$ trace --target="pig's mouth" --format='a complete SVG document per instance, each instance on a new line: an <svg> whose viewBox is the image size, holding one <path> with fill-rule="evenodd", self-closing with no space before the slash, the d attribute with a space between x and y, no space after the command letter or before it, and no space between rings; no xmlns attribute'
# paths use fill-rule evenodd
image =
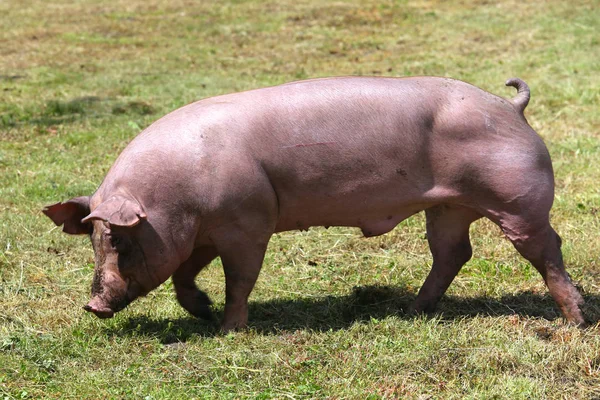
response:
<svg viewBox="0 0 600 400"><path fill-rule="evenodd" d="M102 304L102 300L97 301L97 298L94 298L82 308L86 311L91 312L98 317L102 319L112 318L115 314L123 309L132 302L133 299L129 299L128 297L110 307Z"/></svg>
<svg viewBox="0 0 600 400"><path fill-rule="evenodd" d="M86 305L82 308L86 311L94 313L96 316L102 319L111 318L114 316L115 312L112 310L108 308L100 309L102 308L95 308L89 304Z"/></svg>
<svg viewBox="0 0 600 400"><path fill-rule="evenodd" d="M94 296L83 308L84 310L92 313L102 319L112 318L114 314L124 309L134 300L141 295L143 295L141 288L135 281L129 281L128 289L123 298L117 301L108 301L101 296Z"/></svg>
<svg viewBox="0 0 600 400"><path fill-rule="evenodd" d="M91 301L86 305L82 308L86 311L91 312L101 319L113 318L114 314L120 311L130 304L132 300L126 298L118 303L111 307L99 305L95 304L94 300Z"/></svg>

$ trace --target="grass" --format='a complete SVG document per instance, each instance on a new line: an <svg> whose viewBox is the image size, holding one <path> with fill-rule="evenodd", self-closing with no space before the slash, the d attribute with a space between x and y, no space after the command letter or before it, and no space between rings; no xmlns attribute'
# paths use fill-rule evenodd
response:
<svg viewBox="0 0 600 400"><path fill-rule="evenodd" d="M553 157L557 187L552 223L564 239L564 254L570 273L587 300L586 314L593 321L600 319L600 121L597 114L600 101L600 8L597 1L543 2L465 0L461 2L416 1L230 1L216 2L130 0L45 2L8 0L0 3L0 339L0 397L5 398L402 398L545 398L590 399L600 397L600 338L598 324L582 331L564 324L538 273L518 255L493 224L479 220L471 230L475 256L462 270L433 317L408 317L404 312L431 267L422 214L415 216L385 236L364 240L357 230L336 228L284 233L273 237L258 284L251 297L250 330L224 335L211 324L191 319L176 303L170 281L111 320L98 320L80 310L87 300L94 256L87 239L62 235L40 211L44 205L94 191L121 149L145 126L172 109L204 97L311 77L338 75L442 75L466 80L497 94L512 97L515 90L502 87L507 77L520 76L532 87L532 100L525 113L532 126L543 136ZM218 260L197 280L223 312L224 280Z"/></svg>

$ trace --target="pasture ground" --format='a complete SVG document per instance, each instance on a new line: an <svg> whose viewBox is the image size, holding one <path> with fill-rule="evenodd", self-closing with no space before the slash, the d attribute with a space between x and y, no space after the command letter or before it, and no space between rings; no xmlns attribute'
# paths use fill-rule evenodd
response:
<svg viewBox="0 0 600 400"><path fill-rule="evenodd" d="M122 148L145 126L173 109L200 98L311 77L339 75L441 75L465 80L496 94L513 98L515 89L502 86L507 77L518 76L531 85L532 99L525 116L545 140L553 157L557 189L552 223L564 239L563 252L570 274L586 298L586 314L594 323L600 319L600 43L600 3L596 1L377 1L373 0L324 2L320 0L237 1L145 0L69 1L7 0L0 2L0 336L0 399L44 398L307 398L520 399L540 398L600 399L600 331L597 323L584 331L564 324L539 274L517 254L495 225L481 219L471 230L475 257L464 267L432 317L408 317L404 312L430 269L431 260L426 241L423 214L413 217L385 236L365 240L356 229L331 228L280 234L272 239L260 279L251 297L250 330L223 335L212 324L192 319L178 306L169 281L110 320L99 320L84 311L93 269L93 253L87 238L63 235L40 211L46 204L93 192ZM215 312L223 312L224 276L217 260L197 280L215 302Z"/></svg>

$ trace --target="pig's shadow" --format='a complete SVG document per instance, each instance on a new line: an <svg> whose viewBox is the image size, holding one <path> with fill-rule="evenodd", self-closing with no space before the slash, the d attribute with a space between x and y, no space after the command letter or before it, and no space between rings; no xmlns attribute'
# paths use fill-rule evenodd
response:
<svg viewBox="0 0 600 400"><path fill-rule="evenodd" d="M266 335L305 329L323 331L344 329L357 322L396 316L403 319L419 318L404 312L417 295L404 287L390 286L364 286L354 288L351 294L344 296L327 296L316 298L286 299L250 302L250 327L258 333ZM528 291L504 296L499 300L485 297L466 298L446 295L440 302L436 313L444 320L452 320L478 316L497 316L516 315L554 320L561 316L552 298L547 294L538 294ZM109 334L120 335L140 335L158 338L162 344L185 342L192 336L208 337L221 335L216 322L208 322L189 317L173 319L153 319L143 316L129 318L124 324L107 328ZM592 295L584 295L586 302L584 313L593 321L600 319L600 296Z"/></svg>

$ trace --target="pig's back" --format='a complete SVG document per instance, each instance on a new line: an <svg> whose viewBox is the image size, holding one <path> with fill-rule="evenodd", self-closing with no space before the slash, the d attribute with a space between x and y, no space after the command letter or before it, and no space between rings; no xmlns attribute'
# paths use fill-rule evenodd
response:
<svg viewBox="0 0 600 400"><path fill-rule="evenodd" d="M279 221L277 230L303 228L314 225L380 225L364 221L398 221L415 212L437 202L460 197L461 193L454 185L457 172L469 163L468 147L477 142L480 153L487 151L479 144L504 140L505 131L485 129L486 124L501 125L495 114L516 115L509 102L463 82L442 78L331 78L305 81L205 99L177 110L156 122L131 143L136 157L145 152L150 156L160 149L173 171L185 171L183 178L199 192L210 193L212 206L217 208L224 199L244 196L269 184L277 195ZM232 196L232 187L240 193Z"/></svg>

